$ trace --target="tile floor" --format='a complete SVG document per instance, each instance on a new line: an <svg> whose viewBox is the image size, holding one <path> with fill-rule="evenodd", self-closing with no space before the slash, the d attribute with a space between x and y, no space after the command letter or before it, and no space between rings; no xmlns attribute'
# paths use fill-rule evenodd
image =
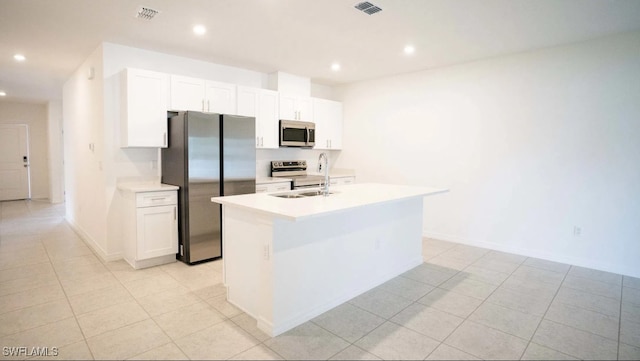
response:
<svg viewBox="0 0 640 361"><path fill-rule="evenodd" d="M191 267L178 263L135 271L124 262L101 262L63 221L63 206L34 201L0 202L0 344L3 348L3 359L25 359L33 347L57 347L58 355L51 359L512 359L640 359L640 279L547 261L430 239L424 240L424 264L278 337L272 338L258 330L253 319L225 301L225 290L221 283L221 261ZM11 356L7 347L27 347L26 352Z"/></svg>

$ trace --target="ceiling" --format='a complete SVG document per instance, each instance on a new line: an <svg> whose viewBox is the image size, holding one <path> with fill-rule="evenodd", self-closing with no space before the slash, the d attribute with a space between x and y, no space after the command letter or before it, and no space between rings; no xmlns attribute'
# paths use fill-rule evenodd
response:
<svg viewBox="0 0 640 361"><path fill-rule="evenodd" d="M591 39L615 33L640 30L640 0L368 0L383 10L370 16L353 8L360 0L35 0L0 0L0 89L8 93L1 101L41 102L61 98L62 84L91 52L103 41L141 48L269 73L279 71L305 76L320 84L335 85L471 61L479 59ZM147 21L134 17L141 5L160 11L153 20ZM207 33L202 36L193 35L192 28L196 23L206 25ZM413 44L417 50L410 57L402 53L406 44ZM27 60L19 64L12 58L15 53L25 54ZM334 62L341 63L341 71L334 72L329 67Z"/></svg>

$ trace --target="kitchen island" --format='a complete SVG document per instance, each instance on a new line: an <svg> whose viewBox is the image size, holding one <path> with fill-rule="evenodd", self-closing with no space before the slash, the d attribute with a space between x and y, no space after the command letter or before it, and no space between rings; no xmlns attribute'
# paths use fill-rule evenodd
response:
<svg viewBox="0 0 640 361"><path fill-rule="evenodd" d="M296 198L281 198L299 192L251 194L211 198L213 202L222 204L222 227L224 270L224 281L227 288L227 300L256 319L259 328L271 336L275 336L311 319L348 300L422 263L423 197L446 192L446 189L382 184L354 184L331 188L332 194L326 197L321 195Z"/></svg>

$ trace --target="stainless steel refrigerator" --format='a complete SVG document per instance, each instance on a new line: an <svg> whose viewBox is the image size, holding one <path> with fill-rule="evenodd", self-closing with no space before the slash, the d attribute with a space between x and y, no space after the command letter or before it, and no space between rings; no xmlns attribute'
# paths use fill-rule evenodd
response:
<svg viewBox="0 0 640 361"><path fill-rule="evenodd" d="M177 258L185 263L192 264L211 260L222 257L221 232L221 205L210 202L210 197L251 193L255 193L256 152L254 143L255 135L255 118L188 111L168 114L168 148L162 149L162 182L180 187L178 194L179 224L179 251Z"/></svg>

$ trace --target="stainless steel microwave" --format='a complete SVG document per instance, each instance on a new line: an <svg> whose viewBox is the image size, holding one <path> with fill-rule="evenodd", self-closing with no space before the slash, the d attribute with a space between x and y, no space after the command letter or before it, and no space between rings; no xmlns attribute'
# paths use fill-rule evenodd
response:
<svg viewBox="0 0 640 361"><path fill-rule="evenodd" d="M280 126L279 143L280 147L313 147L315 144L315 123L311 122L284 120L280 120Z"/></svg>

